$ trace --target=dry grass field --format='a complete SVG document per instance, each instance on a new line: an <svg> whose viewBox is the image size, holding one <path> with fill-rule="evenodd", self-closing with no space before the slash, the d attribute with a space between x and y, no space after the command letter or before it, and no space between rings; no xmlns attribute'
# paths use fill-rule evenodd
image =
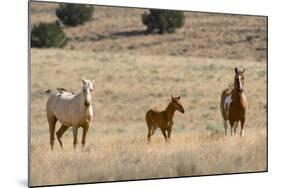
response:
<svg viewBox="0 0 281 188"><path fill-rule="evenodd" d="M78 28L64 28L71 42L63 49L31 49L31 172L31 185L37 185L108 181L183 176L260 171L267 170L267 134L266 68L266 27L265 18L219 15L196 13L186 13L186 22L185 27L170 35L145 35L141 33L145 28L140 21L140 15L146 10L97 7L92 21ZM45 105L49 96L45 91L51 88L54 92L56 87L64 87L76 93L80 92L82 76L89 79L95 79L93 98L94 109L94 121L88 133L85 151L81 152L81 146L74 150L72 146L72 131L68 130L62 138L65 148L61 150L56 140L54 152L50 150L48 126ZM219 107L221 91L233 80L235 66L245 69L245 94L250 102L245 127L245 136L224 136L222 120ZM147 109L157 106L161 109L165 108L170 99L170 95L182 95L181 100L186 112L183 114L176 112L170 143L166 144L160 130L156 130L150 144L146 143L147 129L144 116ZM31 14L32 24L55 20L54 11L57 4L32 3ZM83 131L79 130L79 142Z"/></svg>

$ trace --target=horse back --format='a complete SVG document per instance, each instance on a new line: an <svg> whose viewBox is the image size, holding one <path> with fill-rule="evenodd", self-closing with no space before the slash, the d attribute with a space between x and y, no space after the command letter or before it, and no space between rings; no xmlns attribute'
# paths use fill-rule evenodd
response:
<svg viewBox="0 0 281 188"><path fill-rule="evenodd" d="M77 106L75 103L79 104L73 100L74 96L67 93L66 94L56 93L52 95L51 95L48 100L46 105L47 115L51 116L55 116L59 121L66 123L65 119L70 120L75 116L77 116L78 112L76 112L77 110Z"/></svg>
<svg viewBox="0 0 281 188"><path fill-rule="evenodd" d="M163 116L162 112L157 109L151 109L147 111L146 115L146 119L147 123L150 123L158 126L162 126L160 125L164 120L163 121Z"/></svg>
<svg viewBox="0 0 281 188"><path fill-rule="evenodd" d="M64 106L66 107L72 103L73 102L71 102L74 96L75 95L70 95L69 93L63 94L65 93L56 93L52 95L51 95L48 100L47 103L47 108L51 108L56 107Z"/></svg>

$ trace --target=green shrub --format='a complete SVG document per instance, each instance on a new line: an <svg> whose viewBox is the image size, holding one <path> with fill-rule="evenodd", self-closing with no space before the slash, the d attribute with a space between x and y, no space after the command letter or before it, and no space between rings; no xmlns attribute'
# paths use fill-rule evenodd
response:
<svg viewBox="0 0 281 188"><path fill-rule="evenodd" d="M45 48L56 47L63 47L66 45L67 41L65 34L61 28L58 21L57 21L53 23L40 23L32 28L31 35L31 47L36 47L40 48L47 47Z"/></svg>
<svg viewBox="0 0 281 188"><path fill-rule="evenodd" d="M210 131L212 134L218 134L222 132L223 132L223 126L219 126L219 127L215 124L209 122L207 125L206 130Z"/></svg>
<svg viewBox="0 0 281 188"><path fill-rule="evenodd" d="M150 13L149 14L145 13L142 16L142 20L143 24L147 26L147 32L150 33L157 32L161 34L166 33L171 33L175 32L176 28L179 28L183 26L185 18L183 12L178 11L164 10L157 10L149 9Z"/></svg>
<svg viewBox="0 0 281 188"><path fill-rule="evenodd" d="M64 25L71 26L75 26L84 24L85 22L90 20L92 17L94 11L94 7L90 5L71 4L60 4L60 5L56 10L56 15L61 21Z"/></svg>

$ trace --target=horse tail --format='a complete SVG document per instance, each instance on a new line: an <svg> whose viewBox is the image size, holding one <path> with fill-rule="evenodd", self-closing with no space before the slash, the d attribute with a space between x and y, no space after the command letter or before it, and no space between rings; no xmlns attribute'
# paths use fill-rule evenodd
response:
<svg viewBox="0 0 281 188"><path fill-rule="evenodd" d="M57 93L58 92L51 89L46 89L43 94L50 97L51 96Z"/></svg>
<svg viewBox="0 0 281 188"><path fill-rule="evenodd" d="M227 95L227 89L223 91L221 95L220 106L221 113L224 120L227 120L228 119L228 115L225 108L225 99Z"/></svg>
<svg viewBox="0 0 281 188"><path fill-rule="evenodd" d="M152 125L153 127L151 115L152 114L152 110L150 108L149 112L148 110L145 116L146 121L148 129L147 140L149 143L151 139L151 135L152 137L154 130L153 132L152 128L153 130Z"/></svg>
<svg viewBox="0 0 281 188"><path fill-rule="evenodd" d="M49 126L50 140L50 144L52 151L53 149L55 137L55 127L57 120L57 119L52 111L51 104L52 106L52 100L51 98L53 97L50 97L47 102L46 105L47 118Z"/></svg>
<svg viewBox="0 0 281 188"><path fill-rule="evenodd" d="M145 116L146 122L149 129L150 129L152 125L152 121L151 116L152 110L151 110L147 111L147 112Z"/></svg>

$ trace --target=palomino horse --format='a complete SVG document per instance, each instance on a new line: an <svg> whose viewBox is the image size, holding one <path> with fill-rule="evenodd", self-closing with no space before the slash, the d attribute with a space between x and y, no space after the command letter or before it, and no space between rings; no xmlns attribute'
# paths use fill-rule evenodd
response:
<svg viewBox="0 0 281 188"><path fill-rule="evenodd" d="M174 114L176 110L180 111L180 112L184 113L184 109L181 103L180 102L180 96L176 97L171 96L171 101L168 105L164 111L160 111L152 109L148 110L145 116L148 129L148 133L147 138L149 143L151 138L151 137L158 126L160 128L162 133L164 136L166 142L170 140L171 130L172 132L173 120ZM166 133L167 130L167 135Z"/></svg>
<svg viewBox="0 0 281 188"><path fill-rule="evenodd" d="M220 105L222 116L224 120L225 135L226 134L227 136L228 127L227 122L228 120L231 126L231 134L236 134L236 130L239 122L241 123L241 130L240 135L243 136L244 134L244 126L248 104L247 100L244 94L244 74L245 68L241 71L239 71L236 67L235 70L234 83L233 85L229 85L229 87L222 92Z"/></svg>
<svg viewBox="0 0 281 188"><path fill-rule="evenodd" d="M62 148L63 146L61 139L62 136L69 127L72 127L74 140L73 144L76 149L78 128L81 127L83 128L82 144L82 148L84 148L86 141L86 135L93 117L93 110L91 102L91 96L92 94L94 81L86 80L82 78L82 82L83 84L81 93L74 95L72 93L61 90L58 92L50 96L47 102L47 117L49 125L50 137L50 141L51 149L53 149L55 137L55 127L57 120L61 123L61 127L56 133L57 138L59 143Z"/></svg>

